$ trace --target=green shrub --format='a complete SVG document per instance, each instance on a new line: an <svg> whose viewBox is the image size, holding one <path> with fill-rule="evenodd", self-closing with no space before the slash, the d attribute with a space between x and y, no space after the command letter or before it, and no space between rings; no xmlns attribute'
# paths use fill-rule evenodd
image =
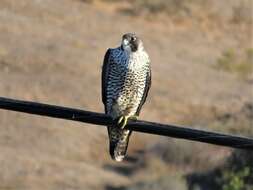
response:
<svg viewBox="0 0 253 190"><path fill-rule="evenodd" d="M193 173L186 177L189 185L190 183L190 187L196 187L200 190L214 190L212 189L219 190L253 190L253 152L251 151L239 150L235 150L229 158L221 165L207 172Z"/></svg>
<svg viewBox="0 0 253 190"><path fill-rule="evenodd" d="M222 177L223 183L222 190L242 190L248 188L246 186L245 178L249 176L251 171L249 167L245 167L238 171L227 171L223 172L223 176Z"/></svg>

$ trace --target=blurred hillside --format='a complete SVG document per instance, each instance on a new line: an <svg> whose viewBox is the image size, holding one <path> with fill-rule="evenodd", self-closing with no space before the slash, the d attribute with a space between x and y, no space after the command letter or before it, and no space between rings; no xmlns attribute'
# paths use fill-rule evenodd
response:
<svg viewBox="0 0 253 190"><path fill-rule="evenodd" d="M45 0L0 0L0 96L48 103L102 112L103 108L101 100L100 83L101 67L104 54L107 48L119 46L123 32L135 32L142 38L152 61L153 78L151 91L141 114L141 119L166 123L175 123L229 133L253 136L252 124L253 120L253 97L252 86L253 82L252 7L252 0L189 0L174 0L138 1L94 0L63 0L59 1ZM169 189L182 190L190 188L189 179L196 175L205 174L214 170L223 170L224 165L235 153L230 149L209 145L134 133L131 137L127 162L119 164L109 160L107 132L103 127L86 125L67 121L39 117L0 110L0 189L60 189L103 189L107 190L120 189ZM190 183L198 185L198 177Z"/></svg>

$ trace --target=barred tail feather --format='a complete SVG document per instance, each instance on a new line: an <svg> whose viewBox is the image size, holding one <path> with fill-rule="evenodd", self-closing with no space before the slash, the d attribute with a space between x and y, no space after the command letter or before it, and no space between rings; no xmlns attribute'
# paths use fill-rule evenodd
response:
<svg viewBox="0 0 253 190"><path fill-rule="evenodd" d="M130 135L131 135L131 130L121 129L117 126L111 126L109 127L108 128L108 133L110 142L109 143L110 154L113 160L120 162L121 161L125 158L127 151L128 144Z"/></svg>

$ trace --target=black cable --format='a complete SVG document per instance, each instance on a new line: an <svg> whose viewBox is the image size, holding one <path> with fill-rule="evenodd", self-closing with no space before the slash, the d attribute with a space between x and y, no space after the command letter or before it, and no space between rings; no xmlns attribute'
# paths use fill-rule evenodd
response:
<svg viewBox="0 0 253 190"><path fill-rule="evenodd" d="M126 128L136 131L153 134L196 141L236 148L246 149L253 150L253 139L250 138L231 135L218 133L195 129L174 125L168 125L157 123L138 120L136 121L129 121ZM107 115L93 112L70 108L38 103L37 102L23 101L0 97L0 109L3 109L21 112L32 114L45 116L64 119L105 126L108 125L113 124L114 121Z"/></svg>

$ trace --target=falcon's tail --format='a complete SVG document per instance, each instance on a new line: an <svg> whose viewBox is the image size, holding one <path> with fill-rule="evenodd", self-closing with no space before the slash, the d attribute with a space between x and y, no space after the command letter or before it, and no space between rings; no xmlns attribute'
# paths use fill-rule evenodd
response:
<svg viewBox="0 0 253 190"><path fill-rule="evenodd" d="M130 135L131 135L131 131L126 129L121 129L117 126L108 126L109 143L110 154L113 160L117 161L119 162L123 160L126 155L127 151L128 144Z"/></svg>

